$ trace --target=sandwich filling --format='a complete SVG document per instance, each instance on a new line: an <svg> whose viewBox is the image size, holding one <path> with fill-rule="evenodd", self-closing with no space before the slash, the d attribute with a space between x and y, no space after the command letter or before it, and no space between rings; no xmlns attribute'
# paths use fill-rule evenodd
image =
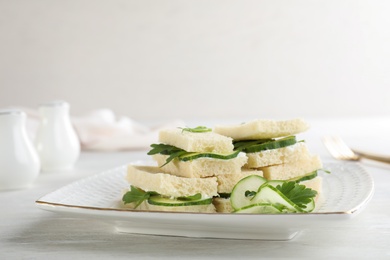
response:
<svg viewBox="0 0 390 260"><path fill-rule="evenodd" d="M201 158L208 158L226 160L232 159L237 157L240 152L240 149L230 154L207 153L193 152L189 152L177 147L171 145L165 144L151 144L152 149L146 154L151 155L160 154L168 156L165 163L160 167L164 166L173 160L176 159L183 162L190 161Z"/></svg>
<svg viewBox="0 0 390 260"><path fill-rule="evenodd" d="M297 143L296 137L294 136L289 136L284 138L276 139L265 139L253 140L235 141L233 142L235 151L241 151L247 153L255 153L267 150L277 149L282 148L293 145Z"/></svg>

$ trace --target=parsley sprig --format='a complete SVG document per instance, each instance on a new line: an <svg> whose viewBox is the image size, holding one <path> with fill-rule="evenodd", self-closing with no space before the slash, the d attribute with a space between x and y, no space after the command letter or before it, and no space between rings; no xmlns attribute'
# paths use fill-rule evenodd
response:
<svg viewBox="0 0 390 260"><path fill-rule="evenodd" d="M290 200L299 207L304 209L305 207L306 209L306 204L310 203L313 198L317 195L317 191L310 189L305 186L292 181L287 181L289 182L285 182L281 185L277 185L276 188L278 190Z"/></svg>
<svg viewBox="0 0 390 260"><path fill-rule="evenodd" d="M173 160L173 159L178 158L183 155L188 154L185 150L178 148L174 146L163 144L153 144L151 145L152 149L146 154L150 155L159 154L165 155L169 155L169 156L166 160L165 165L164 163L161 167L165 166L167 164Z"/></svg>
<svg viewBox="0 0 390 260"><path fill-rule="evenodd" d="M143 190L131 185L131 189L123 195L122 200L125 204L127 204L135 202L135 204L134 208L136 208L144 201L148 199L149 199L150 196L154 196L159 194L156 192L147 192Z"/></svg>

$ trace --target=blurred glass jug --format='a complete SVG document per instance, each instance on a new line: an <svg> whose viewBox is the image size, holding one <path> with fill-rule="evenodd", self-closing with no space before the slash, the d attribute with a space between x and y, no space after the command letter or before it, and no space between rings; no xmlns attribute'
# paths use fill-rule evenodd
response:
<svg viewBox="0 0 390 260"><path fill-rule="evenodd" d="M69 113L70 106L67 102L61 101L55 101L44 104L39 107L39 112L41 116L41 122L37 132L35 143L41 162L42 171L59 171L72 169L80 154L80 143L77 135L71 123Z"/></svg>
<svg viewBox="0 0 390 260"><path fill-rule="evenodd" d="M26 114L20 110L12 109L0 110L0 190L24 188L32 183L36 179L39 174L40 168L40 162L36 151L26 132Z"/></svg>

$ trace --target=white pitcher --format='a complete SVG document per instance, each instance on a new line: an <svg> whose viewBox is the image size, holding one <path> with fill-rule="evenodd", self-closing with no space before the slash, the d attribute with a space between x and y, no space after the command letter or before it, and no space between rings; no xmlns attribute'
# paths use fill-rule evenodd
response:
<svg viewBox="0 0 390 260"><path fill-rule="evenodd" d="M41 122L36 135L36 146L41 162L42 171L59 171L72 169L80 154L80 143L77 135L71 123L69 113L69 103L62 101L56 101L44 104L39 107L39 112L41 116Z"/></svg>
<svg viewBox="0 0 390 260"><path fill-rule="evenodd" d="M24 188L32 183L36 179L39 174L40 168L40 162L36 151L26 132L26 114L19 110L9 109L0 111L0 190Z"/></svg>

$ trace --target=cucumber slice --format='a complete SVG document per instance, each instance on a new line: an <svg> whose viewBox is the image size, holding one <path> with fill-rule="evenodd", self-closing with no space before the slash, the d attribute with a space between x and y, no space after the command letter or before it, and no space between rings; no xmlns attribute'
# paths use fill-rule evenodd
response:
<svg viewBox="0 0 390 260"><path fill-rule="evenodd" d="M191 201L196 200L200 200L202 198L202 194L201 193L197 193L197 194L190 196L183 197L179 197L176 199L180 200Z"/></svg>
<svg viewBox="0 0 390 260"><path fill-rule="evenodd" d="M266 150L277 149L293 145L297 143L296 138L295 136L290 136L288 137L287 137L259 144L248 147L246 147L243 151L247 153L253 153L262 151Z"/></svg>
<svg viewBox="0 0 390 260"><path fill-rule="evenodd" d="M211 204L212 202L212 198L201 199L197 200L185 200L173 199L165 197L159 196L152 196L148 198L148 203L153 205L164 206L185 206L204 205Z"/></svg>
<svg viewBox="0 0 390 260"><path fill-rule="evenodd" d="M306 208L303 208L303 211L306 212L312 212L315 208L315 203L314 199L310 199L312 200L307 204L306 203Z"/></svg>
<svg viewBox="0 0 390 260"><path fill-rule="evenodd" d="M318 172L317 171L313 171L315 172L312 172L303 176L298 177L291 179L289 179L289 181L300 182L313 179L318 176Z"/></svg>
<svg viewBox="0 0 390 260"><path fill-rule="evenodd" d="M252 204L251 199L253 197L247 197L246 195L247 191L251 192L255 192L258 191L259 187L267 181L266 179L260 176L256 175L250 175L240 180L234 187L231 193L230 200L233 209L237 210L244 207L249 205Z"/></svg>
<svg viewBox="0 0 390 260"><path fill-rule="evenodd" d="M285 181L279 180L269 180L260 187L259 190L265 185L270 185L276 188L278 185L282 186ZM311 212L313 211L315 207L315 203L313 199L312 198L310 202L306 204L306 208L298 207L304 212ZM303 180L309 180L316 177L317 176L317 172L313 173L300 178ZM298 206L294 203L294 205ZM310 179L305 179L308 178ZM298 182L300 181L295 181Z"/></svg>
<svg viewBox="0 0 390 260"><path fill-rule="evenodd" d="M267 142L274 141L274 139L259 139L257 140L246 140L234 141L233 139L234 150L239 150L243 151L248 147L249 147L260 144Z"/></svg>
<svg viewBox="0 0 390 260"><path fill-rule="evenodd" d="M235 211L233 212L236 213L249 213L268 214L273 214L282 213L282 210L275 205L270 203L259 203L257 204L252 204L242 208Z"/></svg>
<svg viewBox="0 0 390 260"><path fill-rule="evenodd" d="M265 203L270 203L283 206L284 208L283 212L303 212L303 210L290 200L278 190L274 187L270 185L267 183L260 188L257 193L252 199L250 203L250 204Z"/></svg>
<svg viewBox="0 0 390 260"><path fill-rule="evenodd" d="M230 154L224 155L225 154L207 153L187 153L178 157L180 161L189 161L201 158L209 158L226 160L236 158L238 155L240 151L235 151L235 152Z"/></svg>
<svg viewBox="0 0 390 260"><path fill-rule="evenodd" d="M264 184L262 185L270 185L274 187L277 187L279 185L284 185L282 184L286 181L280 180L269 180ZM262 187L259 188L259 189L260 190Z"/></svg>

